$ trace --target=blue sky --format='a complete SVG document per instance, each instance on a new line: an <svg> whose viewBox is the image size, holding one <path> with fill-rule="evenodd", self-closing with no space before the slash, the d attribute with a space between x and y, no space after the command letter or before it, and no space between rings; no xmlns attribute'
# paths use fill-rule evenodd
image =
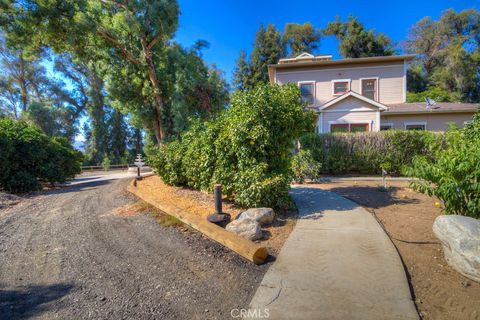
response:
<svg viewBox="0 0 480 320"><path fill-rule="evenodd" d="M315 27L324 28L329 21L333 21L338 14L344 21L349 15L354 15L369 28L373 28L388 35L396 42L402 41L406 38L410 26L425 16L430 16L434 19L438 18L444 10L452 8L458 11L469 8L480 9L480 1L413 0L393 1L371 1L361 0L351 1L347 0L339 1L306 1L302 0L288 1L258 1L246 0L242 1L218 0L203 1L193 0L179 0L181 15L176 40L186 46L190 46L198 39L208 40L211 48L204 50L204 58L209 63L213 63L223 70L228 81L231 80L236 58L242 48L250 53L255 34L258 29L260 23L274 23L281 31L285 24L291 22L298 23L311 22ZM333 37L322 38L319 53L332 54L338 59L337 43Z"/></svg>

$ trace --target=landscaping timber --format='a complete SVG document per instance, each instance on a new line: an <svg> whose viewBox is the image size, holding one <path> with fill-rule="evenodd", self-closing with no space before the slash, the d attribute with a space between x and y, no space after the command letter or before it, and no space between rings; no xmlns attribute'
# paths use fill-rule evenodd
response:
<svg viewBox="0 0 480 320"><path fill-rule="evenodd" d="M228 231L214 224L207 221L203 218L189 213L176 207L169 205L160 202L150 190L142 187L144 181L137 181L133 179L128 188L128 190L143 200L149 203L164 212L177 218L187 225L197 230L209 238L219 243L237 253L248 260L256 264L260 264L264 263L268 255L266 247L258 245L250 241Z"/></svg>

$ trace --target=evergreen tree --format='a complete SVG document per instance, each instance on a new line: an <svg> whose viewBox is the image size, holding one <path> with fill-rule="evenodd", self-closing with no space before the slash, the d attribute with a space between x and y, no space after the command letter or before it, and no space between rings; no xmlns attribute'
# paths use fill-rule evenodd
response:
<svg viewBox="0 0 480 320"><path fill-rule="evenodd" d="M341 54L346 58L355 58L379 56L387 56L395 54L391 40L385 35L381 33L377 34L372 30L366 30L364 26L360 23L356 17L349 16L347 22L341 22L338 16L335 22L329 22L324 32L325 35L335 36L339 42L339 49Z"/></svg>
<svg viewBox="0 0 480 320"><path fill-rule="evenodd" d="M277 63L282 56L283 49L281 43L281 37L280 33L273 24L269 24L266 29L261 24L255 38L254 46L250 61L250 86L252 87L259 83L268 83L268 65Z"/></svg>
<svg viewBox="0 0 480 320"><path fill-rule="evenodd" d="M250 77L250 68L247 56L245 50L241 50L240 54L236 62L236 66L234 71L233 80L233 84L234 88L241 91L251 88L249 81Z"/></svg>
<svg viewBox="0 0 480 320"><path fill-rule="evenodd" d="M125 155L127 147L126 145L127 141L127 126L123 114L119 111L117 109L113 109L111 112L108 123L110 132L109 137L109 151L110 149L109 157L113 164L120 164L122 161L122 159Z"/></svg>

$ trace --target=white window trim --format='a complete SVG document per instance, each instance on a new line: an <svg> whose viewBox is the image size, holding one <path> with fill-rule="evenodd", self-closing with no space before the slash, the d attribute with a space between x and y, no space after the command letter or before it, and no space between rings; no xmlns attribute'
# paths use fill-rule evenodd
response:
<svg viewBox="0 0 480 320"><path fill-rule="evenodd" d="M303 84L313 84L313 105L309 106L312 107L316 107L317 103L316 102L316 81L314 80L310 80L306 81L299 81L298 80L297 85L300 90L300 86Z"/></svg>
<svg viewBox="0 0 480 320"><path fill-rule="evenodd" d="M407 126L412 125L422 125L426 128L424 129L427 130L427 122L425 121L416 121L414 122L404 122L404 128L406 131L407 127Z"/></svg>
<svg viewBox="0 0 480 320"><path fill-rule="evenodd" d="M378 77L373 77L359 78L360 84L360 93L363 97L363 80L376 80L376 86L375 90L376 96L373 100L378 102L380 100L379 87L379 77L377 76Z"/></svg>
<svg viewBox="0 0 480 320"><path fill-rule="evenodd" d="M332 96L340 96L345 94L351 91L351 79L334 79L336 80L331 80L331 88ZM346 92L339 93L335 94L334 87L335 89L335 83L339 83L337 82L347 82L347 88Z"/></svg>
<svg viewBox="0 0 480 320"><path fill-rule="evenodd" d="M388 123L380 123L379 129L381 130L381 126L382 127L388 126L391 130L392 128L393 130L394 124L390 122Z"/></svg>

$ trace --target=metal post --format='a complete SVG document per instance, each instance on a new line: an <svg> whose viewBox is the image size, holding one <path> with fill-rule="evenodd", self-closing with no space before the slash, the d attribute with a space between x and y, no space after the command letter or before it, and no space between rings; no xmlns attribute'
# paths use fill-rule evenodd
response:
<svg viewBox="0 0 480 320"><path fill-rule="evenodd" d="M222 187L221 184L215 184L214 187L214 196L215 208L215 212L207 217L207 220L210 222L218 225L224 227L230 222L230 218L231 218L230 214L224 213L222 211L222 198L221 191Z"/></svg>
<svg viewBox="0 0 480 320"><path fill-rule="evenodd" d="M215 213L219 214L223 213L222 210L222 185L220 184L216 184L214 187L214 193L215 209Z"/></svg>

